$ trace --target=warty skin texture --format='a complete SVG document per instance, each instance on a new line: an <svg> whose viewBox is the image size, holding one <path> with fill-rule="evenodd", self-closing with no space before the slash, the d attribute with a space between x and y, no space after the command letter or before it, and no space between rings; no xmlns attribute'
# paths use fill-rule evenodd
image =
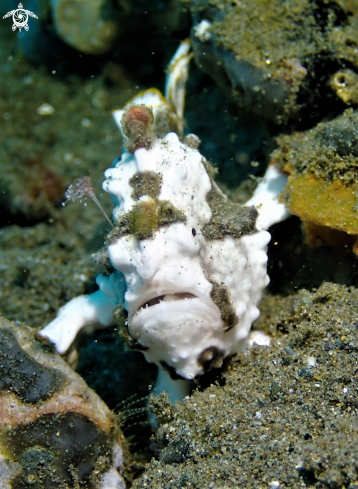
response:
<svg viewBox="0 0 358 489"><path fill-rule="evenodd" d="M185 215L185 222L175 222L159 228L147 239L138 240L133 234L112 237L108 249L109 261L114 270L110 275L101 274L96 278L100 289L93 294L73 299L60 310L56 319L39 333L54 343L61 354L67 350L79 330L89 323L104 327L115 323L113 310L122 303L128 314L128 331L148 360L157 364L173 377L190 380L211 368L220 366L226 356L245 349L251 325L260 313L257 307L263 290L269 281L266 271L266 247L270 237L268 231L260 230L238 238L226 237L220 240L205 240L201 229L210 222L212 213L206 198L213 186L205 170L200 152L180 142L176 134L170 132L164 139L158 138L151 149L140 148L132 155L126 152L116 166L105 172L104 190L109 191L116 205L113 212L115 223L134 208L138 201L148 200L148 196L141 196L137 201L132 198L133 187L129 183L134 174L151 171L160 174L163 182L157 201L168 200ZM215 283L224 285L228 291L229 301L235 311L237 323L228 329L221 316L221 310L213 301L211 295Z"/></svg>
<svg viewBox="0 0 358 489"><path fill-rule="evenodd" d="M224 204L227 200L209 176L207 162L193 144L182 142L176 133L170 131L170 121L174 120L179 135L182 124L183 98L183 84L179 82L188 63L188 45L182 44L173 59L177 60L169 76L175 81L168 84L167 101L160 93L152 89L140 94L122 110L114 112L114 118L125 137L129 129L121 126L132 106L139 107L131 113L141 113L141 103L153 109L153 124L161 131L168 126L164 136L157 136L144 147L125 143L133 152L124 151L121 158L105 173L104 190L109 192L114 203L113 217L115 228L107 238L108 272L97 277L98 290L91 295L75 298L59 310L56 318L40 332L41 336L53 342L60 353L65 353L80 329L89 324L103 328L115 323L122 306L129 316L124 326L133 346L142 351L148 361L156 363L160 367L159 389L169 391L171 400L182 399L188 392L188 381L210 369L220 367L224 358L246 348L252 322L259 316L258 303L269 280L266 270L267 256L266 251L270 236L266 229L287 216L287 212L277 197L287 180L272 166L249 203L257 208L260 217L239 236L228 233L221 239L204 238L203 231L206 225L215 226L220 223L220 216L212 220L213 213L210 207L219 198ZM148 123L148 132L153 130Z"/></svg>

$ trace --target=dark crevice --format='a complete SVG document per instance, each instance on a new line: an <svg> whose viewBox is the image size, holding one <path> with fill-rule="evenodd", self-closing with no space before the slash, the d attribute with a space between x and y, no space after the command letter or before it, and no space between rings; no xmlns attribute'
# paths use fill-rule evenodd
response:
<svg viewBox="0 0 358 489"><path fill-rule="evenodd" d="M192 391L196 390L202 392L206 389L212 385L218 385L222 387L226 385L226 381L225 372L231 360L228 356L227 358L223 359L223 363L222 367L218 368L214 368L206 372L202 375L194 379L192 386Z"/></svg>
<svg viewBox="0 0 358 489"><path fill-rule="evenodd" d="M31 227L36 225L40 223L47 223L49 216L41 217L43 218L29 218L24 215L19 213L17 214L13 214L4 207L0 207L0 229L9 226L16 225L22 227Z"/></svg>
<svg viewBox="0 0 358 489"><path fill-rule="evenodd" d="M297 469L300 476L300 478L306 485L311 487L312 486L318 482L318 479L315 477L314 472L312 469L307 469L303 467L300 467Z"/></svg>
<svg viewBox="0 0 358 489"><path fill-rule="evenodd" d="M270 228L271 240L268 246L268 262L267 271L270 278L270 283L267 289L270 294L280 294L285 296L294 293L303 288L310 290L317 288L324 282L342 283L348 286L356 284L358 275L358 265L353 252L342 253L326 246L315 247L309 246L305 243L305 238L299 217L293 216L285 221L274 225Z"/></svg>
<svg viewBox="0 0 358 489"><path fill-rule="evenodd" d="M296 100L297 106L302 107L298 114L298 118L288 126L289 131L304 131L312 128L323 119L327 118L332 119L343 113L347 106L342 100L340 100L329 85L329 80L338 70L349 68L348 63L339 63L324 52L317 56L315 60L307 59L302 61L302 65L307 67L308 74L305 83L299 92Z"/></svg>
<svg viewBox="0 0 358 489"><path fill-rule="evenodd" d="M168 302L173 302L179 300L181 300L197 298L198 297L193 294L188 292L178 292L172 294L170 293L158 296L155 297L149 300L148 300L140 306L137 310L137 312L141 310L140 309L144 308L145 309L151 307L160 303L164 300L166 296L168 296L172 297L172 300L165 301Z"/></svg>
<svg viewBox="0 0 358 489"><path fill-rule="evenodd" d="M348 24L348 14L335 2L331 1L319 0L315 0L315 4L316 8L313 9L313 15L318 26L323 32L332 27L333 26L338 26L343 27ZM334 15L334 19L333 23L329 20L333 17L331 16Z"/></svg>

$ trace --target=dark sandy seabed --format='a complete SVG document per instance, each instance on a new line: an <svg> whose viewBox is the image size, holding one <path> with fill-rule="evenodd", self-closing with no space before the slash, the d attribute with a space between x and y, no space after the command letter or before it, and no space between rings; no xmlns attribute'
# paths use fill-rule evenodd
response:
<svg viewBox="0 0 358 489"><path fill-rule="evenodd" d="M340 254L328 247L310 248L305 244L299 218L292 217L271 229L268 268L271 282L261 303L261 316L254 326L271 334L274 339L271 348L258 347L227 360L223 369L205 376L193 386L192 396L172 407L163 396L151 401L151 408L157 416L160 428L153 435L144 415L124 419L123 424L133 455L134 488L194 488L205 489L302 487L358 489L358 421L357 417L358 319L357 262L352 253ZM0 313L8 319L39 329L50 321L60 307L73 297L96 290L94 278L99 271L90 256L101 247L108 225L92 202L62 206L64 190L78 176L91 175L98 198L110 214L111 200L101 190L102 173L121 152L122 140L109 112L120 107L139 90L152 86L163 87L164 68L177 44L190 30L175 32L152 70L150 57L136 69L122 66L111 58L95 59L93 72L87 67L92 58L59 45L52 59L46 52L37 63L25 57L8 24L0 26L0 132L1 138L0 169L0 247ZM226 98L210 78L193 65L188 86L185 130L195 132L202 141L201 152L220 169L216 179L234 200L244 202L254 187L255 178L261 176L274 142L258 119L239 120ZM148 395L157 371L140 354L126 351L116 331L112 329L84 335L77 342L78 356L76 369L109 406L117 412L126 408L133 396L139 399ZM45 102L55 108L51 115L39 115L38 108Z"/></svg>

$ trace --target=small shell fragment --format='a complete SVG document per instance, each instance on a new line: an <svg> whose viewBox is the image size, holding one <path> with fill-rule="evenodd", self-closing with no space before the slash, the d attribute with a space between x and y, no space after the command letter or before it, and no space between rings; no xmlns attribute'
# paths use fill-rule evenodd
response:
<svg viewBox="0 0 358 489"><path fill-rule="evenodd" d="M37 112L40 115L49 115L53 114L55 110L54 107L49 104L45 103L38 107Z"/></svg>
<svg viewBox="0 0 358 489"><path fill-rule="evenodd" d="M316 366L316 361L315 357L312 356L308 356L306 360L308 366L312 368Z"/></svg>

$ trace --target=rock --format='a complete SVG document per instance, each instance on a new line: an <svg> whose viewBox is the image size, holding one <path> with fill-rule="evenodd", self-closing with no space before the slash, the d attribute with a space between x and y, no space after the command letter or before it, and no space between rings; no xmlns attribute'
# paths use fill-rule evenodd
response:
<svg viewBox="0 0 358 489"><path fill-rule="evenodd" d="M345 70L341 70L334 74L330 81L331 88L335 91L338 96L348 105L358 105L358 74L348 69Z"/></svg>
<svg viewBox="0 0 358 489"><path fill-rule="evenodd" d="M318 124L315 128L305 132L282 136L278 138L279 148L272 153L272 161L281 169L289 174L289 179L282 196L282 201L291 213L300 217L303 221L308 243L314 245L327 244L345 249L354 245L358 233L357 200L357 191L356 170L358 162L358 113L348 108L343 115L331 121Z"/></svg>
<svg viewBox="0 0 358 489"><path fill-rule="evenodd" d="M108 7L106 0L92 0L89 2L86 0L51 0L52 14L57 32L66 43L82 52L90 54L100 54L104 53L110 49L117 34L118 27L116 23L110 19L109 14L107 19L102 17L103 13Z"/></svg>
<svg viewBox="0 0 358 489"><path fill-rule="evenodd" d="M358 55L354 47L357 41L357 19L353 9L341 2L317 2L305 0L282 2L278 0L255 0L253 8L252 0L230 1L215 0L210 2L196 0L189 4L194 23L192 38L196 61L202 70L212 76L225 92L236 104L240 110L247 110L279 124L306 118L305 125L311 120L318 120L329 112L341 110L342 103L332 91L328 81L337 71L344 68L346 63L357 65Z"/></svg>
<svg viewBox="0 0 358 489"><path fill-rule="evenodd" d="M36 489L64 488L69 489L88 484L97 489L124 489L125 485L122 475L127 450L123 436L117 424L115 416L102 401L53 349L51 345L42 343L35 339L33 329L0 319L0 475L1 487L25 488L29 485Z"/></svg>

